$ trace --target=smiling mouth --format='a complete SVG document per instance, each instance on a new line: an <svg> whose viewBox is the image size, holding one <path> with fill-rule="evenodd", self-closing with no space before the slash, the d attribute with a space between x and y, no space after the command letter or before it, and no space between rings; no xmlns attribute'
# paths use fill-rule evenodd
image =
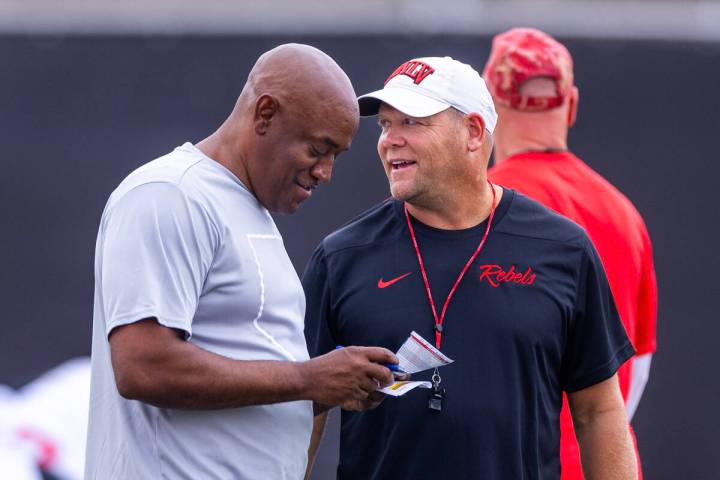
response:
<svg viewBox="0 0 720 480"><path fill-rule="evenodd" d="M308 192L312 192L317 186L316 184L304 184L301 182L297 180L295 182L298 186L302 188Z"/></svg>
<svg viewBox="0 0 720 480"><path fill-rule="evenodd" d="M406 168L412 165L416 164L416 162L414 161L406 161L402 160L404 161L392 161L391 164L393 170L398 170Z"/></svg>

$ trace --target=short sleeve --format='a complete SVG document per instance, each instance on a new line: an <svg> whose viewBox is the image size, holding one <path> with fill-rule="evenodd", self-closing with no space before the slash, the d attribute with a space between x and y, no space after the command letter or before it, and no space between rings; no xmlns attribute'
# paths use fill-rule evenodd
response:
<svg viewBox="0 0 720 480"><path fill-rule="evenodd" d="M107 209L102 226L99 257L102 303L105 315L107 336L116 327L154 316L161 325L185 331L187 338L192 334L192 322L207 274L212 264L215 247L218 241L216 231L211 220L199 204L189 199L176 185L157 182L134 187Z"/></svg>
<svg viewBox="0 0 720 480"><path fill-rule="evenodd" d="M657 285L653 259L652 246L647 231L643 227L643 262L638 294L636 336L634 344L639 355L655 352L656 348L657 295Z"/></svg>
<svg viewBox="0 0 720 480"><path fill-rule="evenodd" d="M582 263L578 279L578 286L574 316L568 327L565 349L563 353L561 382L563 390L572 392L586 388L609 378L615 373L622 364L635 353L621 322L599 257L590 241L586 239Z"/></svg>
<svg viewBox="0 0 720 480"><path fill-rule="evenodd" d="M316 249L308 263L302 277L302 281L306 296L305 335L308 348L311 357L315 357L333 350L338 344L331 328L332 314L327 265L322 244Z"/></svg>

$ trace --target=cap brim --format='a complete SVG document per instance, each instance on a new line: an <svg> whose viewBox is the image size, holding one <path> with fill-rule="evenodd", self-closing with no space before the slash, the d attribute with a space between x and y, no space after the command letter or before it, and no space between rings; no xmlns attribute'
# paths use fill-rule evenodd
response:
<svg viewBox="0 0 720 480"><path fill-rule="evenodd" d="M385 103L407 115L420 118L431 116L450 108L450 104L433 99L418 92L403 88L394 88L390 87L363 95L357 98L360 112L360 116L364 117L377 115L380 107L381 103Z"/></svg>

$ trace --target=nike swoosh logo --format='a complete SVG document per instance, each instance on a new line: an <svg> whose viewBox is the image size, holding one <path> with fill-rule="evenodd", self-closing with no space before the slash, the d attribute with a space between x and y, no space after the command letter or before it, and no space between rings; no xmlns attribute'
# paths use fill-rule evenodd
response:
<svg viewBox="0 0 720 480"><path fill-rule="evenodd" d="M412 273L413 272L409 272L404 274L387 281L383 281L382 277L378 280L378 284L377 285L379 289L383 289L390 286L406 277Z"/></svg>

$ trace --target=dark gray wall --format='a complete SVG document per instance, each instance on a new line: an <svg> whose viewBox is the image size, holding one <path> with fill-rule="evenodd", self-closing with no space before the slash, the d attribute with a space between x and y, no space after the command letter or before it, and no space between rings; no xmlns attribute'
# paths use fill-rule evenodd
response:
<svg viewBox="0 0 720 480"><path fill-rule="evenodd" d="M256 56L283 41L305 41L326 50L346 69L359 93L377 88L397 64L413 56L450 55L481 68L489 49L488 37L314 37L310 38L226 37L34 37L0 37L0 132L3 171L0 181L1 250L3 269L0 284L4 309L0 339L0 383L20 386L66 358L89 353L92 311L93 253L98 221L106 198L119 181L134 168L184 142L200 140L217 126L229 111ZM623 41L573 40L566 42L576 59L576 77L582 93L579 120L570 137L574 151L626 193L645 217L654 245L660 293L659 346L647 391L634 422L648 479L720 479L720 458L717 454L720 386L715 353L720 326L714 307L718 297L718 209L716 197L720 167L715 158L715 143L720 125L718 87L720 51L719 44L649 43ZM364 121L351 151L338 160L333 183L320 189L295 216L277 218L292 258L300 271L316 243L335 227L389 194L374 150L378 129L371 120ZM327 446L316 478L330 478L332 449Z"/></svg>

